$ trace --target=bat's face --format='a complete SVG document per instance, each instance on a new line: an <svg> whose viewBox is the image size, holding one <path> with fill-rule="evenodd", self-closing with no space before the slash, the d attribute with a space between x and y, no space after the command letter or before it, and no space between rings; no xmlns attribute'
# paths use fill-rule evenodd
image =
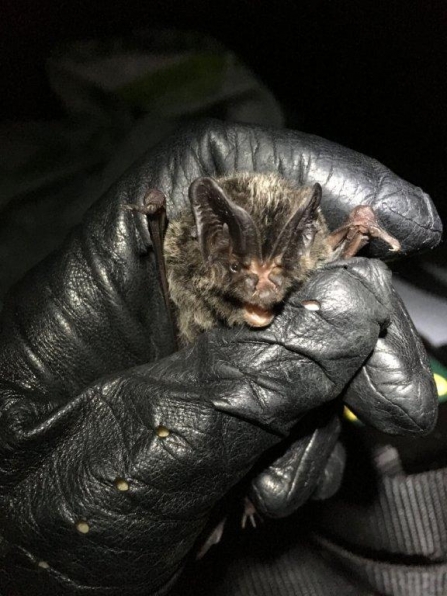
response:
<svg viewBox="0 0 447 596"><path fill-rule="evenodd" d="M257 225L251 215L243 208L230 199L216 181L210 178L200 178L190 186L190 199L196 222L196 230L202 256L208 274L213 281L218 294L242 312L244 321L252 327L262 327L268 325L275 315L275 305L281 303L299 275L299 262L309 250L315 235L315 220L321 196L321 188L316 184L307 198L288 213L280 228L273 221L267 226Z"/></svg>
<svg viewBox="0 0 447 596"><path fill-rule="evenodd" d="M210 270L223 296L230 300L243 309L244 319L249 325L256 327L268 325L273 318L275 305L283 301L293 282L293 278L283 265L281 259L259 260L256 255L248 255L240 257L233 253L230 247L227 255L222 255L209 264Z"/></svg>

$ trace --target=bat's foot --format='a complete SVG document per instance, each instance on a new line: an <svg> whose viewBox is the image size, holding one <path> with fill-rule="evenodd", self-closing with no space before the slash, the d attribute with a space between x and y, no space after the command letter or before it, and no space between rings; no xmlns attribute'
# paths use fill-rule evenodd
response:
<svg viewBox="0 0 447 596"><path fill-rule="evenodd" d="M145 197L143 205L138 205L132 204L124 205L125 209L138 212L148 216L152 216L164 213L166 206L166 198L164 194L160 191L156 189L152 189L148 191Z"/></svg>
<svg viewBox="0 0 447 596"><path fill-rule="evenodd" d="M196 560L202 559L207 552L208 552L211 547L217 544L221 541L226 521L225 517L213 530L200 548L196 556Z"/></svg>
<svg viewBox="0 0 447 596"><path fill-rule="evenodd" d="M257 520L263 522L262 518L251 501L246 496L244 499L244 509L241 522L242 529L245 529L247 525L248 521L254 529L257 527Z"/></svg>
<svg viewBox="0 0 447 596"><path fill-rule="evenodd" d="M196 561L204 557L211 547L217 544L221 541L227 519L225 516L212 531L199 549L196 556ZM263 521L260 515L255 508L252 502L246 497L244 499L244 509L241 522L242 529L246 528L248 521L254 529L257 527L257 521Z"/></svg>
<svg viewBox="0 0 447 596"><path fill-rule="evenodd" d="M401 246L398 240L386 232L379 224L375 213L371 207L364 205L360 205L352 210L345 224L329 235L328 241L334 252L338 253L339 257L344 258L349 258L354 256L369 242L371 238L380 238L389 245L392 252L398 252Z"/></svg>

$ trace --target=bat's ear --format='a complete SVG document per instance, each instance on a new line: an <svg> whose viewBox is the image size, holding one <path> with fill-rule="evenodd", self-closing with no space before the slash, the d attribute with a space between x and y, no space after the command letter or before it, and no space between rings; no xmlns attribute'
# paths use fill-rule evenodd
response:
<svg viewBox="0 0 447 596"><path fill-rule="evenodd" d="M313 242L317 229L316 223L318 211L322 196L322 188L317 182L310 190L309 195L286 223L273 248L270 257L272 258L281 256L284 262L291 258L299 258L308 252Z"/></svg>
<svg viewBox="0 0 447 596"><path fill-rule="evenodd" d="M210 261L225 245L240 257L251 256L260 257L260 246L257 229L250 215L242 208L229 199L216 181L208 177L203 177L195 180L191 185L189 191L189 197L196 222L197 234L202 254L205 261Z"/></svg>

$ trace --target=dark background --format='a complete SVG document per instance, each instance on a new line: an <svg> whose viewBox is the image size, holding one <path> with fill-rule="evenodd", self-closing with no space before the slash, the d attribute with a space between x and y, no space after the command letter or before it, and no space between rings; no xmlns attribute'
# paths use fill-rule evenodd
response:
<svg viewBox="0 0 447 596"><path fill-rule="evenodd" d="M46 119L62 115L62 107L48 86L44 66L45 60L54 46L62 41L129 33L136 27L175 27L199 30L211 34L240 55L273 91L286 111L288 125L326 137L378 158L397 173L423 188L432 195L443 216L447 215L444 194L446 183L446 146L447 4L442 0L362 0L355 2L339 0L234 0L207 2L196 0L177 0L93 2L3 0L0 30L2 69L1 113L8 119Z"/></svg>
<svg viewBox="0 0 447 596"><path fill-rule="evenodd" d="M204 2L198 0L94 1L76 2L53 0L38 2L27 0L3 0L0 27L2 93L0 97L1 115L12 120L45 119L63 116L62 106L47 84L45 61L52 49L60 42L130 33L137 27L194 29L212 35L240 55L274 93L286 111L286 125L323 136L375 157L406 179L422 187L432 195L443 219L447 219L447 207L444 190L447 184L446 143L447 6L444 0L359 0L355 2L339 0L235 0Z"/></svg>

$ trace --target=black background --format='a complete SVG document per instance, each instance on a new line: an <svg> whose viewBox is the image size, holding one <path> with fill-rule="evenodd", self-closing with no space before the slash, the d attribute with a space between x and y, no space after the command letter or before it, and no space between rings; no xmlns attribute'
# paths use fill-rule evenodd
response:
<svg viewBox="0 0 447 596"><path fill-rule="evenodd" d="M72 2L57 0L43 1L3 0L0 23L0 42L2 46L2 91L0 99L4 117L13 120L44 119L63 116L62 107L48 85L45 72L45 60L53 48L62 41L127 34L137 27L194 29L212 35L239 54L272 90L286 111L287 125L323 136L375 157L406 179L422 187L432 195L443 219L447 219L447 204L444 191L447 183L446 163L446 146L447 4L442 0L360 0L356 2L337 0L232 0L222 1L172 0L137 2L133 0Z"/></svg>

